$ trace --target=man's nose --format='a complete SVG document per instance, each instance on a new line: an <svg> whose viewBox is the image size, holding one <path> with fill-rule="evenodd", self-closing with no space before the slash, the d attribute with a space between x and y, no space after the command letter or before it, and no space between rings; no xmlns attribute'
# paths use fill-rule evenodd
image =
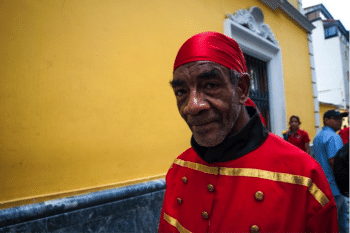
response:
<svg viewBox="0 0 350 233"><path fill-rule="evenodd" d="M183 114L197 115L202 111L208 109L209 109L210 106L208 102L196 91L192 91L186 104L184 108L183 109Z"/></svg>

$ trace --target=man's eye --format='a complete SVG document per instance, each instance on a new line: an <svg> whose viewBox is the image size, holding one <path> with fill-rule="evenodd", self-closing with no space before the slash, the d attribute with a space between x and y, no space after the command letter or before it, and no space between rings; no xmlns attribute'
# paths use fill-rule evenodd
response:
<svg viewBox="0 0 350 233"><path fill-rule="evenodd" d="M210 89L212 89L218 87L218 84L214 83L206 83L205 86L205 88Z"/></svg>
<svg viewBox="0 0 350 233"><path fill-rule="evenodd" d="M185 94L187 92L185 90L181 89L177 90L175 90L175 95L177 96L181 96Z"/></svg>

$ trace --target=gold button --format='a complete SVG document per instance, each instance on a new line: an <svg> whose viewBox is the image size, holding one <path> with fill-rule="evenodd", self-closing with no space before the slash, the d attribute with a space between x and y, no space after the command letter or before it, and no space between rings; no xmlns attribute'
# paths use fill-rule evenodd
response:
<svg viewBox="0 0 350 233"><path fill-rule="evenodd" d="M204 219L208 219L209 217L208 213L205 211L202 212L202 216Z"/></svg>
<svg viewBox="0 0 350 233"><path fill-rule="evenodd" d="M181 198L177 198L177 201L180 206L182 203L182 199Z"/></svg>
<svg viewBox="0 0 350 233"><path fill-rule="evenodd" d="M186 177L182 177L183 183L186 184L187 184L188 180Z"/></svg>
<svg viewBox="0 0 350 233"><path fill-rule="evenodd" d="M264 197L264 196L263 192L259 191L258 190L255 194L255 199L258 201L262 201Z"/></svg>
<svg viewBox="0 0 350 233"><path fill-rule="evenodd" d="M210 183L207 187L209 191L209 192L213 192L214 190L214 186L211 184Z"/></svg>
<svg viewBox="0 0 350 233"><path fill-rule="evenodd" d="M252 233L256 233L260 232L260 230L258 226L256 225L252 225L254 226L251 226L250 232Z"/></svg>

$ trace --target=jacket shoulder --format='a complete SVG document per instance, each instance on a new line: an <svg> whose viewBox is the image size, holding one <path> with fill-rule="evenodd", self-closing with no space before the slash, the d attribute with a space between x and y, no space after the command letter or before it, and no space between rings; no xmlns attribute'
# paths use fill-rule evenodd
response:
<svg viewBox="0 0 350 233"><path fill-rule="evenodd" d="M276 156L281 157L279 156L288 157L303 157L310 158L312 157L305 152L290 143L286 141L282 138L281 137L274 134L270 133L266 141L261 145L260 149L264 151L265 151L266 156Z"/></svg>
<svg viewBox="0 0 350 233"><path fill-rule="evenodd" d="M316 171L318 173L322 172L322 169L316 160L310 156L310 155L274 134L270 133L268 137L264 143L258 148L252 152L247 155L244 159L252 163L257 167L261 169L266 169L277 172L286 173L292 173L292 174L310 177L312 173Z"/></svg>
<svg viewBox="0 0 350 233"><path fill-rule="evenodd" d="M191 146L190 148L189 148L179 155L176 159L184 160L188 161L192 161L193 162L198 161L199 156L197 154Z"/></svg>

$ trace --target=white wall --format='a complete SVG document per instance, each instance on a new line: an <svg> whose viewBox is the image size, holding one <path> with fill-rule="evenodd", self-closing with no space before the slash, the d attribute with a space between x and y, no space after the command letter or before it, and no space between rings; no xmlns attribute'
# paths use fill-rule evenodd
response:
<svg viewBox="0 0 350 233"><path fill-rule="evenodd" d="M343 106L345 100L344 96L345 91L344 86L344 80L343 63L340 48L340 41L339 37L334 37L329 39L325 39L324 34L323 24L321 20L313 22L313 23L316 28L312 31L312 36L314 53L315 67L317 82L318 97L319 101Z"/></svg>

